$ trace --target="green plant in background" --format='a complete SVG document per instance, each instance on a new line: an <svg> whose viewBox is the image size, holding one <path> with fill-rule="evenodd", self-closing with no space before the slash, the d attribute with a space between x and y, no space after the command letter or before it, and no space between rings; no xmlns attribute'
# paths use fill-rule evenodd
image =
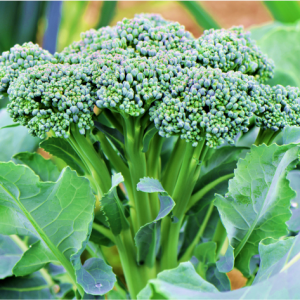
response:
<svg viewBox="0 0 300 300"><path fill-rule="evenodd" d="M7 111L15 123L27 127L31 135L44 139L40 144L42 148L68 165L60 172L55 164L35 153L21 152L13 157L13 162L0 162L0 254L6 259L0 260L0 298L97 299L104 294L106 298L158 299L203 298L214 299L254 297L295 299L300 292L297 280L299 265L298 235L299 223L295 189L298 176L300 91L297 87L267 84L274 74L274 64L241 27L207 30L197 40L179 24L165 20L158 15L141 14L132 19L120 21L116 26L90 30L81 34L81 40L53 55L32 43L14 46L0 57L0 92L9 96ZM247 287L232 292L227 273L234 268L239 269L247 279ZM116 245L125 277L115 275L109 263L110 257L105 248Z"/></svg>

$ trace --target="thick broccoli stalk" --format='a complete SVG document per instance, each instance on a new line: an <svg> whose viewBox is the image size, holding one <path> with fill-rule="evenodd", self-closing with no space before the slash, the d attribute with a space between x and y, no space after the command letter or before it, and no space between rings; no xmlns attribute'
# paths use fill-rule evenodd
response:
<svg viewBox="0 0 300 300"><path fill-rule="evenodd" d="M8 88L10 83L17 78L18 78L19 74L32 67L36 65L42 65L50 62L55 64L56 60L48 51L41 48L36 44L30 43L25 43L21 46L17 44L8 51L2 53L2 56L0 56L0 94L6 92Z"/></svg>

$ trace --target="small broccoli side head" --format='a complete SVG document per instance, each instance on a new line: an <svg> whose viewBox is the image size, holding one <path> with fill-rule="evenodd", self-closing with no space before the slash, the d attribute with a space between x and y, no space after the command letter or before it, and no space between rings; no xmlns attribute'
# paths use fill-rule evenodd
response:
<svg viewBox="0 0 300 300"><path fill-rule="evenodd" d="M31 134L44 138L49 130L53 130L56 136L69 137L71 125L75 125L81 134L86 134L93 126L93 110L95 106L102 110L110 110L124 118L137 118L146 117L153 121L161 136L166 137L177 135L196 146L201 139L205 138L209 147L216 147L226 141L232 144L237 133L248 131L249 118L254 115L258 126L269 128L275 131L287 125L297 125L299 90L295 88L271 87L262 83L273 76L274 63L267 58L245 32L240 27L205 31L201 37L196 39L179 24L165 20L158 15L141 14L130 20L125 19L113 27L107 27L82 33L80 42L75 42L54 56L33 43L27 43L22 46L17 45L0 57L0 93L8 93L10 101L8 110L14 121L28 127Z"/></svg>

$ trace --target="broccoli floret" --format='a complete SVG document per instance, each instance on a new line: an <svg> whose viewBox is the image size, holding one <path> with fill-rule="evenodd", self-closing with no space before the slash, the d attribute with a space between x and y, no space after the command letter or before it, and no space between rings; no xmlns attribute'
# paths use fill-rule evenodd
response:
<svg viewBox="0 0 300 300"><path fill-rule="evenodd" d="M156 26L164 26L170 23L175 23L177 22L166 20L160 15L158 14L144 13L140 13L142 14L137 14L136 13L135 18L148 19L155 24L153 25Z"/></svg>
<svg viewBox="0 0 300 300"><path fill-rule="evenodd" d="M300 92L299 88L289 86L285 87L278 85L272 87L268 85L261 85L257 85L252 91L252 94L255 95L257 108L256 114L256 125L264 129L270 129L275 132L282 129L286 126L299 126L300 124L299 111L300 113Z"/></svg>
<svg viewBox="0 0 300 300"><path fill-rule="evenodd" d="M164 94L163 101L156 101L150 109L150 115L161 136L168 137L173 135L177 135L196 146L203 136L207 141L207 146L212 147L218 146L225 141L233 143L233 139L239 131L248 132L249 120L256 108L252 98L249 94L253 85L255 82L253 77L245 76L240 72L233 72L223 73L218 69L207 69L203 67L199 69L195 68L178 73L177 77L173 79L175 89L169 91Z"/></svg>
<svg viewBox="0 0 300 300"><path fill-rule="evenodd" d="M261 52L255 41L251 40L250 36L250 32L245 32L242 27L234 27L228 30L224 29L213 30L215 29L206 30L203 35L199 38L195 44L199 54L198 59L203 66L209 66L215 68L219 68L226 72L230 70L235 70L240 71L243 73L253 75L257 80L264 81L273 77L274 71L274 62Z"/></svg>
<svg viewBox="0 0 300 300"><path fill-rule="evenodd" d="M45 64L50 62L55 63L56 61L52 55L48 51L41 48L36 44L30 43L24 43L21 47L20 45L16 45L10 49L10 51L3 52L0 58L0 93L6 92L9 85L14 79L18 78L19 74L23 71L36 65L40 65Z"/></svg>
<svg viewBox="0 0 300 300"><path fill-rule="evenodd" d="M85 73L83 66L79 65L57 64L45 64L30 68L19 76L9 87L8 92L10 99L8 106L8 111L15 122L19 122L23 125L28 127L31 134L42 138L52 129L57 136L69 137L69 127L71 123L75 123L79 129L80 134L85 134L85 130L89 130L93 125L92 117L94 104L96 100L96 94L91 83L81 78L88 78Z"/></svg>

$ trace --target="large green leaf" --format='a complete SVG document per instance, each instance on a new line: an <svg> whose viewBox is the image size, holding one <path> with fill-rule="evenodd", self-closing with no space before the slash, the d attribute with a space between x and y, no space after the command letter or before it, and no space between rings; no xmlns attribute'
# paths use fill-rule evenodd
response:
<svg viewBox="0 0 300 300"><path fill-rule="evenodd" d="M124 181L124 177L119 173L112 176L112 186L108 193L105 194L101 199L101 208L105 216L107 221L109 224L113 234L116 235L120 234L123 229L129 228L129 224L125 217L124 208L118 196L116 188L120 183Z"/></svg>
<svg viewBox="0 0 300 300"><path fill-rule="evenodd" d="M263 53L265 53L274 60L276 68L275 69L275 76L268 83L272 85L279 83L285 85L295 85L300 86L300 63L297 57L299 52L300 46L300 31L298 26L286 26L276 26L271 30L261 37L257 42Z"/></svg>
<svg viewBox="0 0 300 300"><path fill-rule="evenodd" d="M15 265L20 259L23 253L22 249L15 243L13 239L9 236L1 235L0 233L0 279L13 275L13 274L12 270Z"/></svg>
<svg viewBox="0 0 300 300"><path fill-rule="evenodd" d="M88 180L82 177L78 177L76 173L68 168L63 170L57 182L41 182L38 176L28 167L9 162L0 164L0 232L3 234L16 234L20 233L33 235L39 238L42 242L28 250L29 255L25 253L20 262L28 268L34 268L34 263L33 259L34 255L41 255L41 246L45 245L45 251L51 251L52 256L48 256L49 260L55 257L65 268L75 283L77 277L86 293L90 292L89 290L91 282L88 280L81 280L83 271L80 260L80 256L84 249L90 235L93 219L93 214L95 202L95 198L93 194ZM41 267L46 263L46 252L44 256L36 261L36 266ZM7 222L11 226L6 226Z"/></svg>
<svg viewBox="0 0 300 300"><path fill-rule="evenodd" d="M300 252L300 240L299 235L297 238L291 237L286 239L280 240L275 240L271 238L265 239L259 243L260 266L258 272L253 283L257 283L266 280L270 277L280 272L285 265L296 255Z"/></svg>
<svg viewBox="0 0 300 300"><path fill-rule="evenodd" d="M43 158L42 156L37 153L24 152L20 152L13 156L13 159L18 163L24 164L28 166L39 176L42 181L55 181L59 178L60 173L57 167L51 160Z"/></svg>
<svg viewBox="0 0 300 300"><path fill-rule="evenodd" d="M147 285L138 295L138 299L250 299L299 299L300 290L299 279L300 259L289 265L286 269L282 268L280 272L266 280L249 287L242 288L234 291L217 293L215 288L210 284L203 280L195 271L190 262L180 264L178 268L163 272L157 275L157 279L150 280Z"/></svg>
<svg viewBox="0 0 300 300"><path fill-rule="evenodd" d="M194 255L198 260L199 262L196 268L197 273L203 278L214 285L220 291L226 291L230 290L230 283L229 279L225 273L219 271L216 265L216 258L217 260L216 254L217 244L212 241L202 243L197 246L194 251Z"/></svg>
<svg viewBox="0 0 300 300"><path fill-rule="evenodd" d="M198 275L195 270L193 266L189 261L185 263L181 263L177 268L170 270L166 270L162 272L157 275L157 279L150 280L146 288L141 291L138 295L138 299L199 299L199 291L202 294L211 292L212 293L219 291L211 284L207 282Z"/></svg>
<svg viewBox="0 0 300 300"><path fill-rule="evenodd" d="M291 209L292 215L290 219L287 223L289 230L296 232L300 231L300 171L298 170L292 170L288 175L287 177L290 182L290 185L292 189L296 192L296 196L292 201L291 205Z"/></svg>
<svg viewBox="0 0 300 300"><path fill-rule="evenodd" d="M58 259L56 257L46 245L40 241L38 241L32 245L29 246L31 247L27 250L16 264L13 269L13 274L17 276L23 276L28 275L40 269L45 266L45 264L52 262L59 263Z"/></svg>
<svg viewBox="0 0 300 300"><path fill-rule="evenodd" d="M0 130L0 161L9 161L13 155L19 152L24 151L32 151L36 149L40 140L41 139L35 138L28 134L28 129L22 126L17 127L7 128ZM5 109L1 109L0 112L0 127L2 127L13 123L12 119L9 116Z"/></svg>
<svg viewBox="0 0 300 300"><path fill-rule="evenodd" d="M22 277L10 277L0 281L0 299L56 299L55 294L51 291L51 287L41 275L39 271L30 275Z"/></svg>
<svg viewBox="0 0 300 300"><path fill-rule="evenodd" d="M229 183L229 192L225 197L218 195L215 204L219 211L223 223L228 235L231 246L235 249L236 265L246 276L250 276L251 272L250 267L250 261L252 256L258 253L258 245L261 240L268 237L277 238L281 237L287 234L287 227L286 222L291 217L290 206L290 202L295 196L295 192L290 188L289 182L286 178L288 167L298 159L298 146L293 144L281 146L274 144L268 146L264 145L258 146L252 146L251 152L247 154L246 158L239 161L235 172L235 176Z"/></svg>
<svg viewBox="0 0 300 300"><path fill-rule="evenodd" d="M137 260L139 264L146 264L151 267L155 262L155 250L157 239L157 232L160 227L161 220L165 217L171 212L175 205L175 203L171 197L167 193L163 188L161 184L157 179L149 178L140 179L140 181L137 186L137 190L148 193L159 193L158 196L160 203L160 209L157 216L154 221L146 224L140 228L136 234L135 238L135 242L137 247Z"/></svg>
<svg viewBox="0 0 300 300"><path fill-rule="evenodd" d="M293 143L300 143L300 128L296 126L286 126L278 135L273 142L281 145Z"/></svg>
<svg viewBox="0 0 300 300"><path fill-rule="evenodd" d="M61 138L56 138L52 137L44 141L40 144L40 147L51 154L61 159L66 162L68 166L77 171L79 175L83 175L84 174L83 167L81 160L77 153L75 151L65 139Z"/></svg>

